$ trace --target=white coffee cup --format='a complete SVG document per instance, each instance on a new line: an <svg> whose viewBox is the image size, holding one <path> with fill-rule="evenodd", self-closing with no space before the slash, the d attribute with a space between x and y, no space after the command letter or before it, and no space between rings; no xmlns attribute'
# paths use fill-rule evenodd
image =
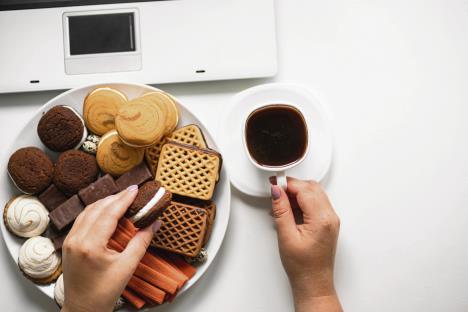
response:
<svg viewBox="0 0 468 312"><path fill-rule="evenodd" d="M254 166L261 170L270 172L274 172L276 176L277 185L281 187L285 190L287 190L287 178L286 171L291 169L300 164L307 156L309 150L308 137L308 129L306 120L300 109L296 106L292 104L287 103L283 104L266 104L258 107L249 114L244 123L243 132L242 134L243 140L244 149L249 159ZM284 165L278 166L269 166L263 165L256 161L254 157L251 154L248 148L246 132L247 128L247 123L252 115L257 112L258 112L269 108L273 106L286 106L294 109L302 118L303 123L305 127L307 136L305 139L305 150L300 158L289 163Z"/></svg>

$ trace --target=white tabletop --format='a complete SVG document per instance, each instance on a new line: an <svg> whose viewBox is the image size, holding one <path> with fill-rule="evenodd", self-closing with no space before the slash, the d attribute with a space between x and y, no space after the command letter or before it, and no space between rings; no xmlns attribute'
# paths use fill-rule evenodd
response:
<svg viewBox="0 0 468 312"><path fill-rule="evenodd" d="M159 86L179 97L195 111L211 130L215 131L218 118L230 96L248 87L271 81L299 82L319 92L332 114L335 137L335 156L331 174L324 184L342 221L336 265L336 284L346 311L468 311L468 195L468 0L318 1L296 0L277 0L280 74L275 79L200 83ZM246 197L234 190L233 195L231 221L222 249L209 271L194 288L171 305L158 311L293 311L290 290L278 256L275 234L269 215L269 201ZM24 279L1 242L0 257L2 311L55 311L55 304ZM1 143L6 146L36 109L59 92L0 95L0 123Z"/></svg>

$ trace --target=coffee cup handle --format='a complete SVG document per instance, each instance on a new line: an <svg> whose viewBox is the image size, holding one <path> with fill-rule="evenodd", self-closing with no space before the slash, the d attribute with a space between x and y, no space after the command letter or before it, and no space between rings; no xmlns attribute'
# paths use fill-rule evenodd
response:
<svg viewBox="0 0 468 312"><path fill-rule="evenodd" d="M277 185L281 187L282 189L286 191L287 189L287 180L285 171L280 171L276 173L276 177Z"/></svg>

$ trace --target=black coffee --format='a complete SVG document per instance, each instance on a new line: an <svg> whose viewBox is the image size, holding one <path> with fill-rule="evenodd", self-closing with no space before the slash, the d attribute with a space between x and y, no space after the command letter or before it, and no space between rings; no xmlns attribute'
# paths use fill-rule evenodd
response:
<svg viewBox="0 0 468 312"><path fill-rule="evenodd" d="M279 105L269 105L256 110L249 115L246 124L246 140L248 149L251 156L259 165L275 167L288 165L301 159L306 151L308 142L307 127L303 116L297 109L291 106L277 104Z"/></svg>

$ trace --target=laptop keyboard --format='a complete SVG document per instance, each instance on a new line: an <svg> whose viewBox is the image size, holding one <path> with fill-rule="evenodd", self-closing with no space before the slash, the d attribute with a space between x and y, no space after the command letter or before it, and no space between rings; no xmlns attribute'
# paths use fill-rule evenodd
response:
<svg viewBox="0 0 468 312"><path fill-rule="evenodd" d="M138 2L161 1L168 1L166 0L103 0L0 0L0 11L15 10L29 9L50 8L57 7L80 6L89 5L104 4L127 3Z"/></svg>

